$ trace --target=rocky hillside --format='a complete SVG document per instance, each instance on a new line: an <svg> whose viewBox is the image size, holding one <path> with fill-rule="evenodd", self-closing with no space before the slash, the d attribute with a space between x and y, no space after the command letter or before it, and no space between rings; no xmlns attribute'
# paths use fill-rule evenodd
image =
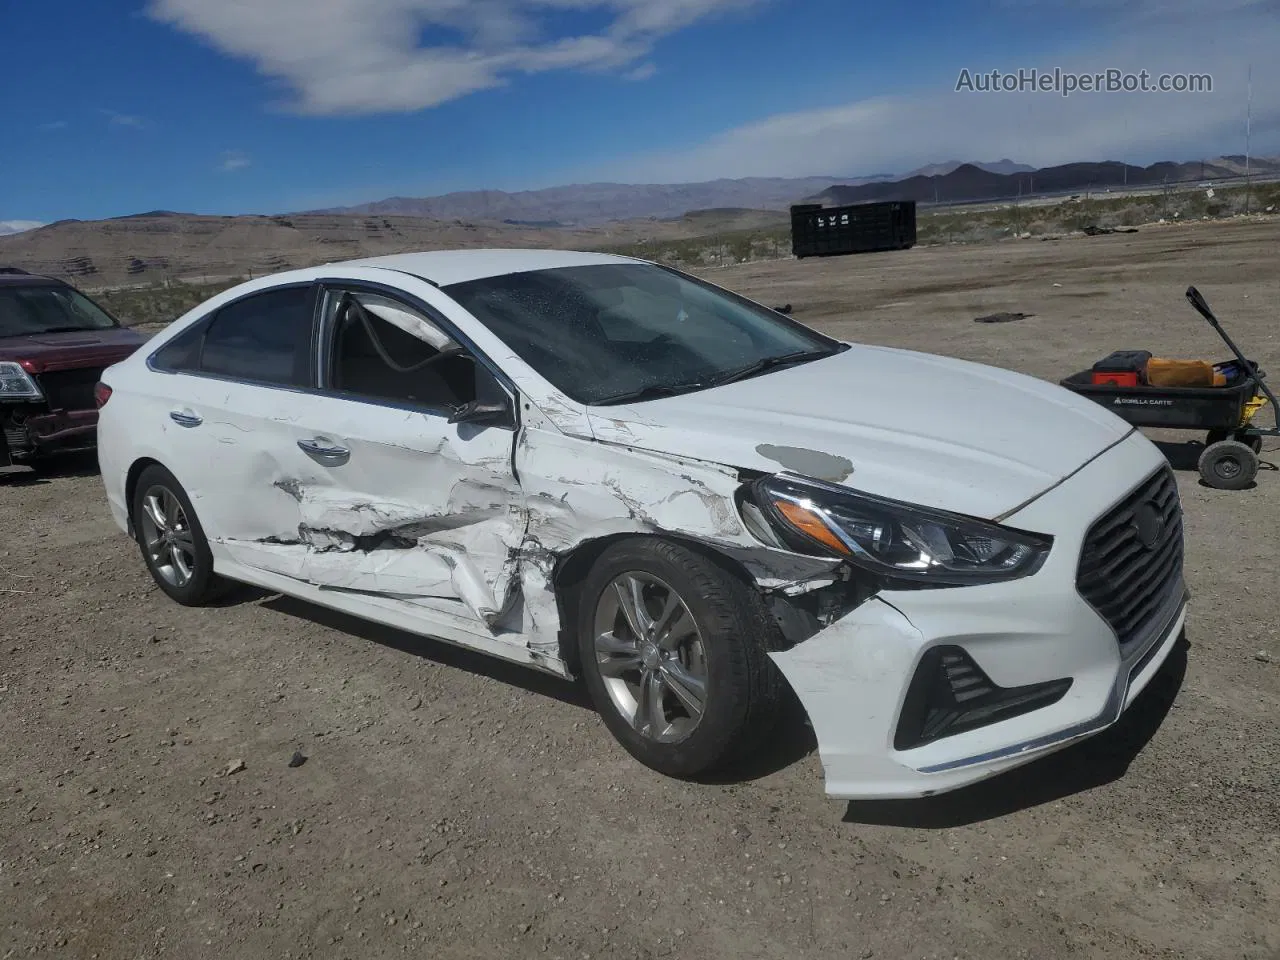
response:
<svg viewBox="0 0 1280 960"><path fill-rule="evenodd" d="M641 185L609 183L578 184L512 193L494 190L463 192L424 198L396 197L356 206L315 212L327 214L408 216L449 219L504 221L511 225L564 226L596 226L616 221L640 218L670 219L683 217L688 211L712 208L744 208L782 211L802 197L825 189L833 184L848 181L836 176L800 179L772 178L725 179L702 183L654 184Z"/></svg>
<svg viewBox="0 0 1280 960"><path fill-rule="evenodd" d="M590 228L559 229L477 221L381 216L316 215L217 217L160 212L100 221L64 221L13 236L0 237L0 264L70 279L87 288L156 283L170 278L191 281L272 273L292 268L361 257L430 249L492 247L559 247L589 249L680 238L783 224L783 214L730 208L695 212L687 217L664 222L641 220Z"/></svg>

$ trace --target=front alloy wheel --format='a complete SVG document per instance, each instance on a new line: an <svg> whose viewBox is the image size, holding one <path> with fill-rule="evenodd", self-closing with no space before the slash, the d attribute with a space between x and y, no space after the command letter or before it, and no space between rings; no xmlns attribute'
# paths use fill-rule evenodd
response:
<svg viewBox="0 0 1280 960"><path fill-rule="evenodd" d="M599 598L595 618L595 644L597 664L612 704L641 736L666 744L687 738L696 728L704 715L707 695L707 663L700 630L684 600L670 585L649 574L631 570L614 579Z"/></svg>
<svg viewBox="0 0 1280 960"><path fill-rule="evenodd" d="M596 560L578 593L578 650L584 680L605 725L626 750L650 768L674 777L695 777L731 763L762 743L778 714L784 684L767 651L779 649L780 631L756 588L721 557L657 537L636 537L614 542Z"/></svg>

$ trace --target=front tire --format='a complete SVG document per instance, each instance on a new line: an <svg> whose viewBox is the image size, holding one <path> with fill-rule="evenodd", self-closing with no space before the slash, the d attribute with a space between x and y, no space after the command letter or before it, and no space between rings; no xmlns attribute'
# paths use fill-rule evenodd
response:
<svg viewBox="0 0 1280 960"><path fill-rule="evenodd" d="M721 564L679 544L655 538L625 540L606 549L584 581L577 634L585 683L606 726L629 753L645 765L668 776L688 778L712 772L738 759L761 740L778 716L783 688L782 678L767 652L778 647L781 633L757 591Z"/></svg>
<svg viewBox="0 0 1280 960"><path fill-rule="evenodd" d="M217 598L225 588L225 582L213 573L213 560L207 539L185 491L169 471L156 463L144 469L138 479L131 508L134 532L146 566L160 589L173 600L185 606L203 606Z"/></svg>

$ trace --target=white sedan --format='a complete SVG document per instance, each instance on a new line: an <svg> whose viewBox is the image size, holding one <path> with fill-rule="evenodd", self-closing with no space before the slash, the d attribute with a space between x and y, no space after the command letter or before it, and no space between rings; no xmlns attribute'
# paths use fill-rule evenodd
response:
<svg viewBox="0 0 1280 960"><path fill-rule="evenodd" d="M291 271L234 287L186 314L128 359L108 369L98 387L100 459L109 506L162 589L180 604L205 604L229 581L244 582L586 683L609 730L636 759L670 776L694 777L731 763L765 739L789 683L812 721L832 798L927 796L983 779L1107 728L1133 701L1177 643L1186 615L1181 511L1174 479L1157 448L1101 406L1037 379L942 357L837 341L752 301L660 265L611 255L531 250L466 250L392 256Z"/></svg>

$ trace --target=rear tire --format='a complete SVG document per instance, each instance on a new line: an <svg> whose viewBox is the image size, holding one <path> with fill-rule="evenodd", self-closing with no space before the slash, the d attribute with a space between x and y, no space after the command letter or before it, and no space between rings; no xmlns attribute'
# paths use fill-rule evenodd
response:
<svg viewBox="0 0 1280 960"><path fill-rule="evenodd" d="M185 606L205 606L223 593L227 583L213 573L213 560L207 539L186 493L170 472L156 463L144 469L138 478L131 508L131 517L136 538L147 568L160 589L173 600Z"/></svg>
<svg viewBox="0 0 1280 960"><path fill-rule="evenodd" d="M1258 455L1250 446L1235 440L1219 442L1207 447L1200 457L1199 466L1200 475L1206 484L1217 489L1228 490L1241 490L1253 483L1259 468Z"/></svg>
<svg viewBox="0 0 1280 960"><path fill-rule="evenodd" d="M584 681L607 728L631 755L650 768L671 777L692 778L726 766L760 743L778 717L785 683L767 652L778 647L781 633L757 591L717 561L676 543L656 538L637 538L616 543L603 552L584 582L579 607L578 638Z"/></svg>

